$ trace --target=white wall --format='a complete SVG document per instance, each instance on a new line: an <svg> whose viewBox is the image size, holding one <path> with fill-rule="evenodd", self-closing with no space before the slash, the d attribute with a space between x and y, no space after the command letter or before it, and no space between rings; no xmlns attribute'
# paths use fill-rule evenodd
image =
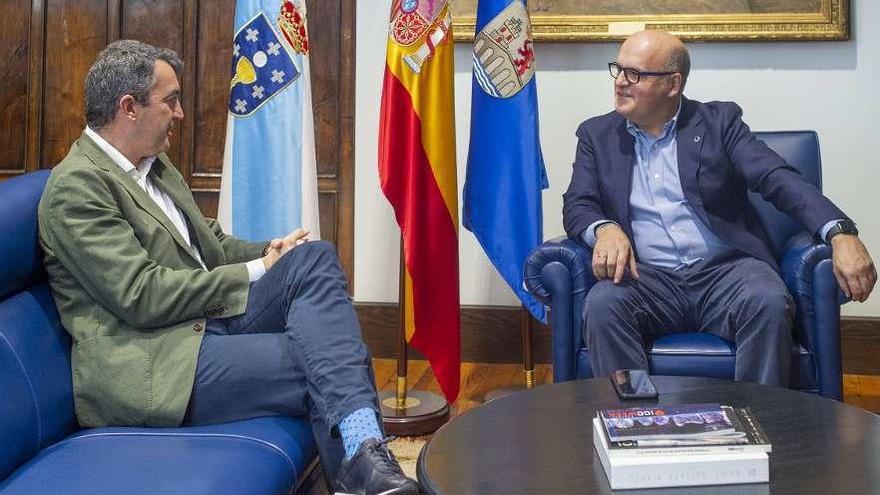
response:
<svg viewBox="0 0 880 495"><path fill-rule="evenodd" d="M877 197L880 186L877 140L879 135L873 120L880 118L880 20L880 1L852 0L853 41L810 43L722 43L690 44L693 69L685 95L696 100L733 100L743 107L745 121L755 130L815 129L819 133L823 162L824 193L856 220L873 258L880 263L880 218ZM386 40L388 0L357 10L357 33L355 235L355 299L362 302L397 302L399 233L390 208L378 186L377 157L378 120ZM585 119L613 109L612 84L605 65L616 56L617 44L537 44L536 51L541 138L551 187L544 194L544 238L563 234L561 218L562 194L568 184L575 146L574 129ZM471 233L460 229L461 304L517 305L517 301L494 271ZM458 171L460 187L464 180L469 121L471 78L470 44L460 42L456 48L455 84L456 88ZM875 295L865 304L847 304L842 311L847 315L880 316L880 296Z"/></svg>

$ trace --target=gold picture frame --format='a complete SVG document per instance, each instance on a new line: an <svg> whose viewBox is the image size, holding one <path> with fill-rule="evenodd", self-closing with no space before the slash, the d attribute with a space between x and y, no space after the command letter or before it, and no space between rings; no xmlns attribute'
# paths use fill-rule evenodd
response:
<svg viewBox="0 0 880 495"><path fill-rule="evenodd" d="M850 36L849 0L666 0L528 0L533 36L536 41L553 42L603 42L620 41L633 32L645 29L654 29L668 31L687 41L809 41L848 40ZM449 0L452 6L455 41L473 41L476 21L476 0ZM589 11L601 11L600 15L589 15Z"/></svg>

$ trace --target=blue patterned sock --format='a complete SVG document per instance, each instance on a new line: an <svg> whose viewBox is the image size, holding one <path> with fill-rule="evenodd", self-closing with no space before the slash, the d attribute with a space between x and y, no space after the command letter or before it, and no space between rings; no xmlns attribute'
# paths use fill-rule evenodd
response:
<svg viewBox="0 0 880 495"><path fill-rule="evenodd" d="M355 454L362 443L369 438L382 439L382 434L376 418L376 414L372 409L364 407L353 412L339 422L338 426L339 432L343 442L346 459L351 459Z"/></svg>

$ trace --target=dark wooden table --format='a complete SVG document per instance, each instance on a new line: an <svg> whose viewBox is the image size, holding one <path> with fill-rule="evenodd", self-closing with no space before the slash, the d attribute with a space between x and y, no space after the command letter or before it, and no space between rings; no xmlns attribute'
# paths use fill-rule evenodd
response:
<svg viewBox="0 0 880 495"><path fill-rule="evenodd" d="M603 378L548 385L493 401L458 417L437 431L420 454L417 471L424 493L449 495L594 494L612 493L603 469L592 447L591 420L599 410L655 403L642 401L620 402L607 379ZM659 404L680 404L714 402L739 407L750 406L772 442L773 451L770 457L770 483L703 487L616 491L628 495L647 493L652 495L688 493L733 494L774 493L781 494L880 493L880 417L860 409L814 395L772 387L714 379L653 376L659 392Z"/></svg>

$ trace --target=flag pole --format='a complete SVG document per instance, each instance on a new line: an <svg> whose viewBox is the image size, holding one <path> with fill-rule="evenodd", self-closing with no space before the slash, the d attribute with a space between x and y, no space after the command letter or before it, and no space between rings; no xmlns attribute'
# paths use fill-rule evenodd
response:
<svg viewBox="0 0 880 495"><path fill-rule="evenodd" d="M491 390L484 397L484 403L516 393L525 390L534 388L535 384L535 372L532 348L531 316L525 306L521 306L520 315L520 326L522 342L524 382L523 386L512 386Z"/></svg>
<svg viewBox="0 0 880 495"><path fill-rule="evenodd" d="M387 434L398 436L417 436L433 433L449 419L450 408L446 400L438 395L427 391L413 390L407 392L408 352L406 336L406 270L403 240L401 235L400 247L399 296L398 354L395 392L385 391L379 394L383 425Z"/></svg>
<svg viewBox="0 0 880 495"><path fill-rule="evenodd" d="M405 262L403 250L403 243L401 238L400 246L399 269L399 314L398 337L398 350L396 390L396 409L406 409L406 386L408 370L408 353L406 337L406 320L405 316L406 312L405 283Z"/></svg>
<svg viewBox="0 0 880 495"><path fill-rule="evenodd" d="M524 374L525 380L525 387L529 389L533 388L535 384L535 373L532 348L531 315L524 305L521 309L521 329L523 353Z"/></svg>

